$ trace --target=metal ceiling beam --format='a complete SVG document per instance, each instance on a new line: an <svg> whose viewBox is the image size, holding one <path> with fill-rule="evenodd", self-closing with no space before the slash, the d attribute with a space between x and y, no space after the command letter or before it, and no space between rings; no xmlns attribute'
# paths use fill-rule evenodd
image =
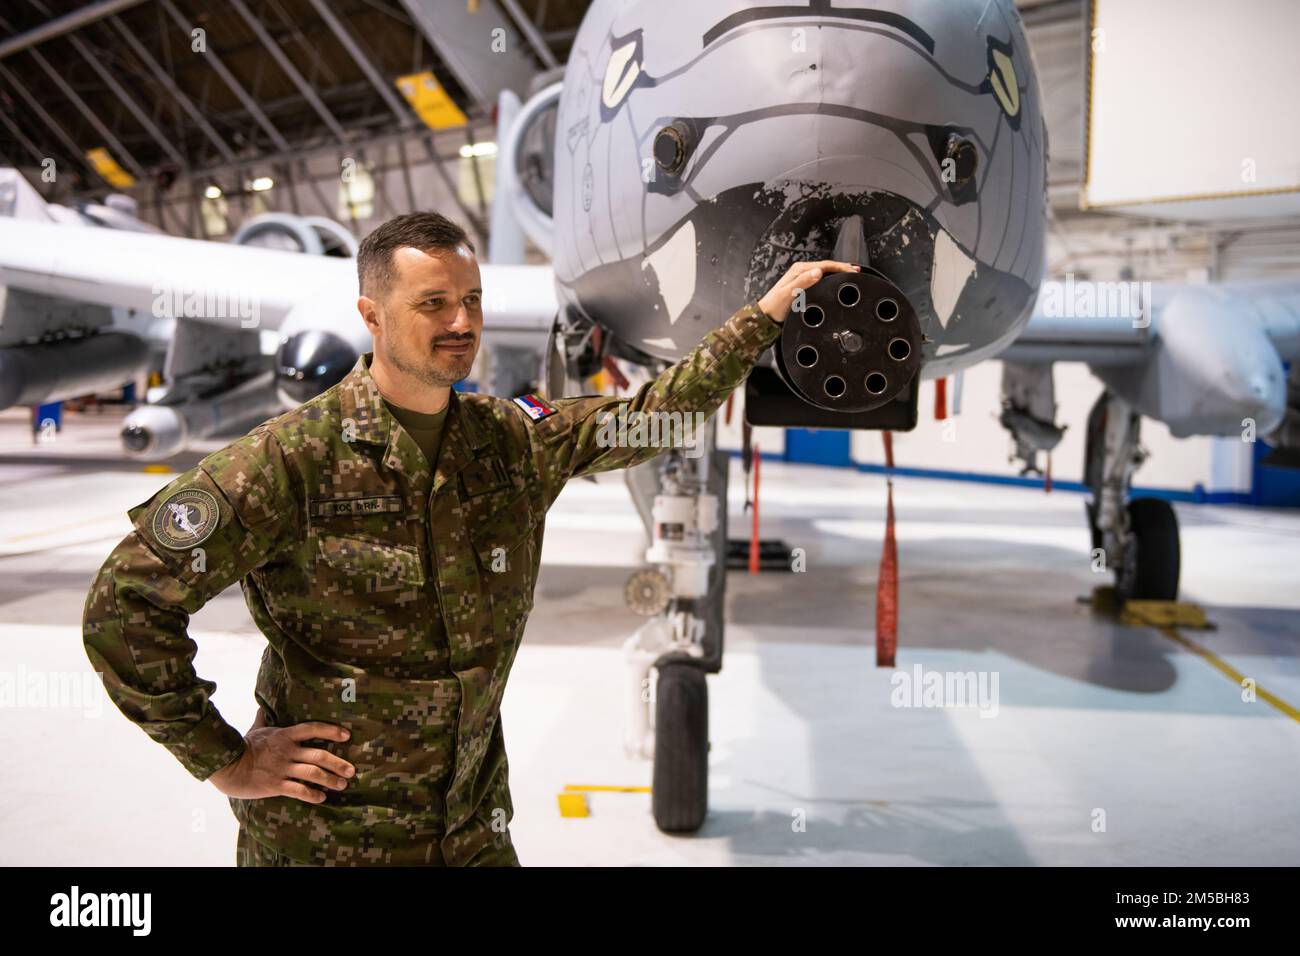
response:
<svg viewBox="0 0 1300 956"><path fill-rule="evenodd" d="M102 179L92 165L86 160L83 152L67 132L45 109L43 105L34 97L8 68L0 63L0 75L19 95L56 136L68 152L70 159L79 163L92 174L94 182Z"/></svg>
<svg viewBox="0 0 1300 956"><path fill-rule="evenodd" d="M316 178L312 176L305 161L299 161L300 179L306 182L310 190L322 206L325 216L332 219L338 219L337 210L328 200L323 193Z"/></svg>
<svg viewBox="0 0 1300 956"><path fill-rule="evenodd" d="M299 25L284 8L280 0L265 0L267 9L275 14L279 18L281 28L287 31L301 49L311 61L311 73L309 78L313 83L326 82L331 86L338 86L340 79L324 60L318 47L309 40Z"/></svg>
<svg viewBox="0 0 1300 956"><path fill-rule="evenodd" d="M188 96L179 87L158 61L149 52L131 30L119 18L113 17L108 20L122 37L135 55L153 75L156 81L167 90L182 109L207 137L226 160L234 162L235 158L234 152Z"/></svg>
<svg viewBox="0 0 1300 956"><path fill-rule="evenodd" d="M105 144L113 151L115 159L130 169L135 176L142 179L147 176L144 168L63 78L59 71L53 68L41 53L35 49L29 49L29 53L50 79L70 101L97 132Z"/></svg>
<svg viewBox="0 0 1300 956"><path fill-rule="evenodd" d="M184 168L188 165L187 160L172 144L148 115L130 96L113 74L102 64L100 60L83 40L75 35L69 35L67 38L77 52L96 73L159 146L179 167Z"/></svg>
<svg viewBox="0 0 1300 956"><path fill-rule="evenodd" d="M229 0L278 65L338 140L344 145L348 145L348 139L342 127L310 85L296 68L271 35L242 0Z"/></svg>
<svg viewBox="0 0 1300 956"><path fill-rule="evenodd" d="M385 186L385 175L378 174L378 167L372 167L368 160L368 157L364 148L357 149L358 157L372 176L372 180L375 193L386 207L390 210L390 214L394 216L400 214L398 208L392 201ZM406 209L407 213L415 210Z"/></svg>
<svg viewBox="0 0 1300 956"><path fill-rule="evenodd" d="M190 175L200 178L230 171L243 166L259 167L265 164L311 159L324 155L338 156L338 144L326 144L271 153L264 153L230 162L222 162L191 170ZM387 133L365 134L364 143L367 147L374 148L402 140L419 143L424 138L407 130L395 130ZM490 137L495 129L485 120L482 131ZM458 159L458 153L445 158L449 160Z"/></svg>
<svg viewBox="0 0 1300 956"><path fill-rule="evenodd" d="M309 0L322 19L383 99L391 112L396 116L403 126L409 126L415 123L415 117L386 81L341 21L324 0Z"/></svg>
<svg viewBox="0 0 1300 956"><path fill-rule="evenodd" d="M432 137L426 135L421 141L431 160L434 169L443 182L453 200L477 235L479 240L479 247L486 251L487 230L483 222L468 206L462 199L456 185L451 178L438 155Z"/></svg>
<svg viewBox="0 0 1300 956"><path fill-rule="evenodd" d="M520 31L495 4L473 4L441 2L437 0L401 0L402 5L459 84L485 115L490 115L502 89L510 89L523 100L527 97L530 81L537 71L536 66L524 51L525 43L520 40ZM495 51L489 40L498 29L507 38L505 51Z"/></svg>
<svg viewBox="0 0 1300 956"><path fill-rule="evenodd" d="M271 139L276 148L282 151L287 151L291 148L288 142L221 60L209 44L207 51L202 55L209 60L214 70L240 101L244 107ZM193 27L170 0L159 0L160 6L185 34L190 35Z"/></svg>
<svg viewBox="0 0 1300 956"><path fill-rule="evenodd" d="M9 130L14 139L30 153L38 166L42 166L47 157L36 147L6 112L0 112L0 119Z"/></svg>
<svg viewBox="0 0 1300 956"><path fill-rule="evenodd" d="M540 58L547 69L555 69L560 65L540 33L515 0L499 0L514 20L518 28L530 45Z"/></svg>
<svg viewBox="0 0 1300 956"><path fill-rule="evenodd" d="M48 22L24 33L0 42L0 59L6 58L16 53L52 38L58 37L82 27L97 20L139 5L144 0L104 0Z"/></svg>
<svg viewBox="0 0 1300 956"><path fill-rule="evenodd" d="M415 211L417 207L417 201L412 179L409 162L404 139L398 139L396 144L408 205L408 211Z"/></svg>

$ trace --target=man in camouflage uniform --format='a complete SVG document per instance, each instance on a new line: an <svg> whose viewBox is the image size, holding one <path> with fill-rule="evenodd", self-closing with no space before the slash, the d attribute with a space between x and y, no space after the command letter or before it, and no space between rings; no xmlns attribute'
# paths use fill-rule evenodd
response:
<svg viewBox="0 0 1300 956"><path fill-rule="evenodd" d="M376 344L341 382L298 408L260 425L129 511L134 529L111 553L91 587L84 614L85 650L117 707L201 780L211 779L228 797L240 825L237 860L242 865L518 865L508 831L512 808L499 706L533 600L546 512L569 479L647 461L663 448L609 447L596 436L606 412L713 412L776 338L795 295L827 273L855 267L833 262L798 262L763 299L745 305L687 356L629 398L503 399L451 390L470 371L482 328L480 273L465 232L437 214L414 214L389 221L367 237L358 255L362 313ZM266 643L256 685L259 717L246 736L224 721L209 699L216 685L195 675L188 616L237 580Z"/></svg>

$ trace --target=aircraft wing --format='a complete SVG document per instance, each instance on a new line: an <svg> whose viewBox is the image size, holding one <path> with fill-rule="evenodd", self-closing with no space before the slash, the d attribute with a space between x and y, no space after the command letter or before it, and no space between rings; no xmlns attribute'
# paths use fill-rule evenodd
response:
<svg viewBox="0 0 1300 956"><path fill-rule="evenodd" d="M1096 366L1134 364L1145 360L1160 340L1181 334L1193 313L1220 325L1230 339L1246 330L1262 332L1284 360L1300 357L1300 280L1285 279L1208 285L1132 283L1044 283L1031 318L1020 335L999 357L1011 361L1081 361ZM1123 285L1138 286L1136 291L1115 290Z"/></svg>
<svg viewBox="0 0 1300 956"><path fill-rule="evenodd" d="M357 287L355 260L149 234L0 218L0 285L41 296L195 320L232 329L279 329L299 306L328 304L350 323L361 325L355 310ZM482 265L486 333L515 332L545 335L556 313L553 272L546 266Z"/></svg>
<svg viewBox="0 0 1300 956"><path fill-rule="evenodd" d="M1019 337L998 357L1004 361L1004 397L1015 410L1028 413L1041 424L1051 416L1050 378L1044 386L1042 368L1058 361L1086 362L1108 389L1128 401L1139 413L1166 423L1175 436L1240 434L1244 418L1255 422L1261 436L1274 432L1294 410L1289 408L1287 375L1282 362L1300 358L1300 280L1285 279L1205 285L1130 283L1044 283L1032 317Z"/></svg>

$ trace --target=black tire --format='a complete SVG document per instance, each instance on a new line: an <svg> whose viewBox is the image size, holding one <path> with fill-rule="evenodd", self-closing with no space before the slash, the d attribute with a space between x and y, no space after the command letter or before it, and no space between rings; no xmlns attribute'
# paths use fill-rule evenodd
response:
<svg viewBox="0 0 1300 956"><path fill-rule="evenodd" d="M1173 507L1168 501L1150 498L1132 499L1127 506L1136 549L1136 564L1131 592L1126 597L1139 600L1177 600L1180 572L1180 544L1178 523Z"/></svg>
<svg viewBox="0 0 1300 956"><path fill-rule="evenodd" d="M708 754L708 702L705 672L694 665L668 663L659 667L655 706L655 731L652 801L653 814L658 828L665 833L688 833L697 831L704 822L707 810Z"/></svg>

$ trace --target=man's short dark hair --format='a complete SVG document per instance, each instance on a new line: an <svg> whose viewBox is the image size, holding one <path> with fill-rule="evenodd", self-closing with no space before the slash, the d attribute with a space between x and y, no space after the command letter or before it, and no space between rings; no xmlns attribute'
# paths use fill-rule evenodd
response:
<svg viewBox="0 0 1300 956"><path fill-rule="evenodd" d="M462 227L436 212L417 212L398 216L383 223L366 236L360 244L357 257L360 294L381 302L391 290L396 274L392 258L396 250L408 246L427 252L453 248L462 243L476 254L476 250Z"/></svg>

